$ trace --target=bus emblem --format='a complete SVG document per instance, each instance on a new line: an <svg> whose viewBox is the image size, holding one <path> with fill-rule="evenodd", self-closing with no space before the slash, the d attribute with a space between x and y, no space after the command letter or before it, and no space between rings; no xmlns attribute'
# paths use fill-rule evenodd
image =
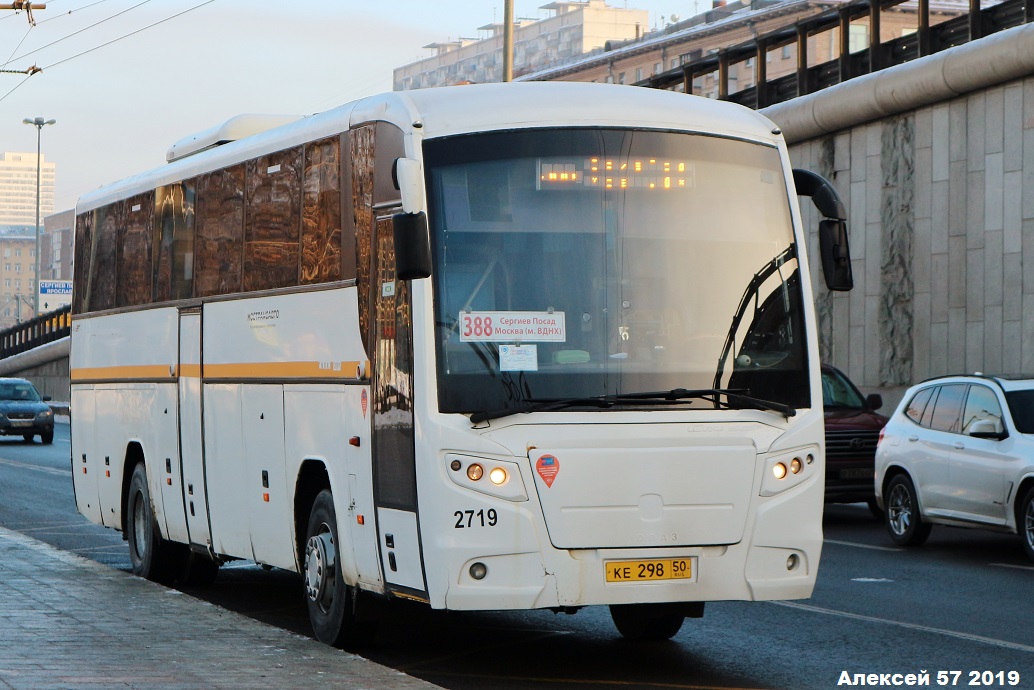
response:
<svg viewBox="0 0 1034 690"><path fill-rule="evenodd" d="M543 455L536 461L536 471L545 483L547 488L551 487L559 471L559 461L554 455Z"/></svg>
<svg viewBox="0 0 1034 690"><path fill-rule="evenodd" d="M361 395L361 407L364 418L365 420L367 412L368 406L368 397L367 390L363 388Z"/></svg>

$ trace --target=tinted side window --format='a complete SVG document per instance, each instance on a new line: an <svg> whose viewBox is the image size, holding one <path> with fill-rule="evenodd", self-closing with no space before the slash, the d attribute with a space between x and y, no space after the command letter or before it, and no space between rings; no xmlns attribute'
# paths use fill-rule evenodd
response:
<svg viewBox="0 0 1034 690"><path fill-rule="evenodd" d="M932 387L920 391L914 396L906 408L905 411L906 416L918 424L922 424L923 416L933 393L936 389Z"/></svg>
<svg viewBox="0 0 1034 690"><path fill-rule="evenodd" d="M995 423L995 431L1000 433L1004 430L1001 407L993 390L983 385L972 385L969 390L962 420L962 432L968 434L973 423L980 420L989 420Z"/></svg>
<svg viewBox="0 0 1034 690"><path fill-rule="evenodd" d="M959 418L967 387L965 384L951 384L942 386L934 407L930 427L936 430L959 433L960 429Z"/></svg>

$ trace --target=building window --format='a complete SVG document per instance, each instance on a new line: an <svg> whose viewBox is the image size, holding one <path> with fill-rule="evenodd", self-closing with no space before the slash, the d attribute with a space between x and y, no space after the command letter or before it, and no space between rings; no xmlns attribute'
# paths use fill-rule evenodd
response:
<svg viewBox="0 0 1034 690"><path fill-rule="evenodd" d="M636 68L635 77L635 81L637 82L642 80L643 78L643 72L642 68Z"/></svg>
<svg viewBox="0 0 1034 690"><path fill-rule="evenodd" d="M621 84L625 84L625 79L626 73L624 72L620 72L618 78L618 83Z"/></svg>
<svg viewBox="0 0 1034 690"><path fill-rule="evenodd" d="M15 251L15 257L21 257L21 250L20 248L16 248Z"/></svg>
<svg viewBox="0 0 1034 690"><path fill-rule="evenodd" d="M790 58L791 53L791 49L790 45L783 45L781 53L781 59L785 60Z"/></svg>
<svg viewBox="0 0 1034 690"><path fill-rule="evenodd" d="M867 25L855 24L851 24L849 28L849 53L855 53L867 49L869 44L868 29Z"/></svg>

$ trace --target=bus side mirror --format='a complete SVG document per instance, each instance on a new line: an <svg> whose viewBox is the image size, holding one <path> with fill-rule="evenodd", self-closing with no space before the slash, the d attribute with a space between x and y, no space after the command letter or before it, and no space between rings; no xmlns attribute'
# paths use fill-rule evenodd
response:
<svg viewBox="0 0 1034 690"><path fill-rule="evenodd" d="M827 288L832 291L850 291L853 287L853 276L850 255L846 222L842 220L827 220L820 221L819 228L819 243L823 272Z"/></svg>
<svg viewBox="0 0 1034 690"><path fill-rule="evenodd" d="M400 194L404 212L414 214L424 211L423 184L423 174L422 163L419 159L399 158L395 160L393 171L393 180Z"/></svg>
<svg viewBox="0 0 1034 690"><path fill-rule="evenodd" d="M853 287L853 277L848 239L846 210L836 190L831 183L821 176L808 170L795 169L791 172L798 195L809 197L819 212L824 218L819 225L819 243L823 272L827 288L832 291L850 291Z"/></svg>
<svg viewBox="0 0 1034 690"><path fill-rule="evenodd" d="M426 213L396 213L392 218L395 253L396 279L405 281L430 277L431 273L431 255L429 243L429 234Z"/></svg>

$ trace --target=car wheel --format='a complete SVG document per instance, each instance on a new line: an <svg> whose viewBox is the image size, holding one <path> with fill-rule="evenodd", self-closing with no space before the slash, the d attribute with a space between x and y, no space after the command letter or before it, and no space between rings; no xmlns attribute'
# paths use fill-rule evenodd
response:
<svg viewBox="0 0 1034 690"><path fill-rule="evenodd" d="M40 436L42 444L47 445L53 444L54 434L53 430L42 433Z"/></svg>
<svg viewBox="0 0 1034 690"><path fill-rule="evenodd" d="M1022 539L1024 549L1029 559L1034 560L1034 486L1031 486L1025 494L1018 512L1018 520L1017 529Z"/></svg>
<svg viewBox="0 0 1034 690"><path fill-rule="evenodd" d="M644 605L613 605L609 606L612 619L619 633L626 639L640 641L661 641L669 639L679 632L686 616L676 613L672 613L663 605Z"/></svg>
<svg viewBox="0 0 1034 690"><path fill-rule="evenodd" d="M371 639L374 629L374 621L358 621L355 604L356 590L346 583L342 573L340 548L342 543L339 538L332 492L325 489L318 494L311 508L306 534L306 546L303 571L307 606L313 631L320 641L336 647L350 647Z"/></svg>
<svg viewBox="0 0 1034 690"><path fill-rule="evenodd" d="M162 538L152 509L144 463L140 462L133 468L127 500L126 525L125 531L128 543L132 570L135 575L164 584L169 584L176 574L171 565L173 545Z"/></svg>
<svg viewBox="0 0 1034 690"><path fill-rule="evenodd" d="M902 546L920 545L928 538L932 526L921 519L917 494L912 480L906 474L899 474L891 479L886 492L886 525L892 540Z"/></svg>

